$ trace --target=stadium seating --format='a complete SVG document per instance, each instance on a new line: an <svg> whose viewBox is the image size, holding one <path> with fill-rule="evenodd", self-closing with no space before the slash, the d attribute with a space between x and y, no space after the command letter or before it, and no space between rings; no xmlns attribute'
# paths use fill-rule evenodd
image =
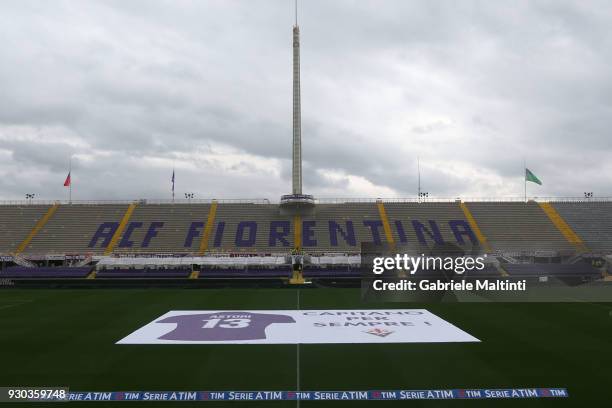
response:
<svg viewBox="0 0 612 408"><path fill-rule="evenodd" d="M132 226L140 226L132 229L129 239L123 242L119 241L114 252L119 253L142 252L165 253L179 253L187 251L184 245L187 232L192 222L206 223L209 214L210 204L202 204L197 203L188 205L156 204L137 205L129 221ZM158 233L155 237L150 239L148 246L143 248L143 243L150 229L157 227L163 230L163 234ZM195 237L189 249L191 251L197 251L200 244L200 237Z"/></svg>
<svg viewBox="0 0 612 408"><path fill-rule="evenodd" d="M10 253L16 250L20 244L33 228L39 219L41 219L51 206L49 205L0 205L0 253Z"/></svg>
<svg viewBox="0 0 612 408"><path fill-rule="evenodd" d="M106 253L125 254L200 254L202 248L208 253L269 254L288 253L294 246L295 218L281 214L278 204L219 202L211 212L211 204L194 203L160 204L138 202L130 216L129 203L87 204L62 204L33 235L33 229L49 210L52 205L0 205L0 255L12 255L21 245L24 256L43 256L57 254L101 255ZM480 238L486 239L492 250L505 252L570 251L576 250L536 202L468 202L464 204L474 219L468 221L458 202L384 202L384 214L376 201L365 202L321 203L316 205L313 213L300 217L302 248L309 253L358 253L362 242L388 242L388 233L396 244L415 243L430 245L441 241L469 247L479 242L470 222L475 221L481 233ZM612 252L612 202L590 203L553 203L558 212L591 249ZM208 224L207 241L202 245L202 238Z"/></svg>
<svg viewBox="0 0 612 408"><path fill-rule="evenodd" d="M206 267L201 269L199 276L200 279L211 278L254 278L289 277L291 273L289 268L240 268L242 269L234 268L224 268Z"/></svg>
<svg viewBox="0 0 612 408"><path fill-rule="evenodd" d="M575 248L569 243L551 222L536 202L468 202L467 205L477 222L482 232L489 242L494 250L505 252L562 251L571 251Z"/></svg>
<svg viewBox="0 0 612 408"><path fill-rule="evenodd" d="M464 214L457 203L451 203L437 202L433 203L425 202L423 203L385 203L386 212L391 224L396 220L401 220L403 223L403 230L409 242L417 242L418 239L415 230L410 225L410 220L418 220L429 228L428 220L434 220L439 228L442 235L446 240L455 241L453 234L449 226L449 221L454 220L465 220ZM392 229L395 242L401 242L401 237L399 236L397 227Z"/></svg>
<svg viewBox="0 0 612 408"><path fill-rule="evenodd" d="M331 277L354 278L361 278L361 273L360 269L356 268L350 268L347 266L330 266L320 267L308 266L304 268L303 274L305 278L326 278Z"/></svg>
<svg viewBox="0 0 612 408"><path fill-rule="evenodd" d="M37 267L33 268L27 267L16 266L0 270L0 278L35 278L39 279L44 278L52 279L61 278L86 278L91 271L91 267Z"/></svg>
<svg viewBox="0 0 612 408"><path fill-rule="evenodd" d="M306 242L303 242L303 246L306 251L314 249L321 252L359 252L359 247L350 245L343 237L341 231L335 234L337 238L334 242L338 245L332 245L332 238L329 232L329 221L334 222L347 233L347 222L351 222L355 233L356 243L373 241L371 229L364 225L364 221L379 220L380 217L375 203L345 203L343 204L323 204L317 205L315 216L304 217L303 221L308 222L316 221L313 231L313 236L316 237L316 247L314 248ZM382 242L386 241L382 232L382 227L379 232Z"/></svg>
<svg viewBox="0 0 612 408"><path fill-rule="evenodd" d="M96 279L100 279L110 278L114 279L129 278L172 278L177 279L184 278L188 278L192 270L188 268L161 268L151 269L147 268L139 269L128 269L118 268L116 269L99 269L96 274Z"/></svg>
<svg viewBox="0 0 612 408"><path fill-rule="evenodd" d="M561 202L553 204L557 211L572 228L583 241L588 248L594 251L612 252L612 202Z"/></svg>
<svg viewBox="0 0 612 408"><path fill-rule="evenodd" d="M500 271L493 265L487 264L482 270L476 269L464 272L463 276L469 279L478 279L485 278L500 277L501 275Z"/></svg>
<svg viewBox="0 0 612 408"><path fill-rule="evenodd" d="M37 235L33 238L25 252L30 253L58 254L71 253L101 253L104 249L93 249L88 247L93 235L102 223L120 221L128 206L127 204L101 204L95 205L74 204L70 205L61 205L54 215Z"/></svg>
<svg viewBox="0 0 612 408"><path fill-rule="evenodd" d="M261 252L288 251L293 245L293 228L291 224L291 217L281 216L278 205L270 204L236 203L222 203L217 207L215 229L209 240L209 249L222 252ZM269 230L271 222L281 222L288 223L288 233L285 238L286 244L279 240L276 241L277 246L271 247L269 241ZM248 245L251 232L256 236L252 245ZM218 222L223 222L223 227L222 235ZM279 225L277 230L281 231L283 225ZM241 225L242 234L237 233ZM220 236L222 237L220 241L215 238Z"/></svg>
<svg viewBox="0 0 612 408"><path fill-rule="evenodd" d="M584 262L573 264L544 263L526 264L504 264L503 268L511 277L537 277L541 276L556 277L579 277L590 278L592 279L601 277L601 272L589 264Z"/></svg>

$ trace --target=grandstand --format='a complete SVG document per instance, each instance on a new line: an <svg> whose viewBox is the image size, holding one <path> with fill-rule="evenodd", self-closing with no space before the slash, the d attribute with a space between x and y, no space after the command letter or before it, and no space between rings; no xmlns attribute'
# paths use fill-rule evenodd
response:
<svg viewBox="0 0 612 408"><path fill-rule="evenodd" d="M185 263L179 267L202 272L202 276L285 276L292 261L291 254L297 251L306 257L305 274L312 276L326 275L351 276L350 255L359 255L362 243L401 245L414 243L427 246L450 243L466 249L476 246L506 263L576 261L577 257L596 257L600 259L612 253L612 201L598 200L495 201L475 200L380 200L318 200L312 209L303 214L286 215L280 205L266 200L231 200L102 202L64 202L42 203L16 202L0 205L0 253L3 269L14 265L39 266L98 265L97 277L185 277L183 273L144 270L148 268L173 268L171 258L185 258ZM131 265L127 260L140 257L144 258ZM229 256L232 264L222 263ZM107 272L116 267L118 272Z"/></svg>
<svg viewBox="0 0 612 408"><path fill-rule="evenodd" d="M590 202L586 201L562 202L446 202L434 200L427 202L373 200L369 202L318 203L312 213L303 217L282 215L277 204L258 202L235 203L211 200L211 203L85 203L24 204L0 205L0 253L5 256L16 254L27 256L59 255L162 254L202 255L212 253L282 253L298 247L311 254L331 252L358 253L361 242L386 243L420 242L424 244L451 242L459 245L476 244L486 245L493 251L510 253L537 251L569 252L587 248L598 253L612 252L612 201ZM541 207L547 204L557 214L555 220Z"/></svg>

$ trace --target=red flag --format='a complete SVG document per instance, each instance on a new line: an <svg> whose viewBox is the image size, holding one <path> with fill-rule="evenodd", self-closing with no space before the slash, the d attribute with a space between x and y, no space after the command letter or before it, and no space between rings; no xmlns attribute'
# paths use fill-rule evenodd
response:
<svg viewBox="0 0 612 408"><path fill-rule="evenodd" d="M63 185L66 187L69 187L71 184L71 172L69 172Z"/></svg>

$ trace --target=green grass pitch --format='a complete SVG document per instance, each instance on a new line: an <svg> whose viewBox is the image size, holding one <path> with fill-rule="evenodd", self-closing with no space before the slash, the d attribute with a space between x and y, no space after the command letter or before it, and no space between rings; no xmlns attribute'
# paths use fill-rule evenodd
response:
<svg viewBox="0 0 612 408"><path fill-rule="evenodd" d="M94 391L145 390L290 390L296 387L296 345L116 345L115 342L170 310L241 309L296 309L296 289L28 289L0 290L0 386L68 386L74 390ZM523 400L419 401L301 402L302 407L395 406L502 406L609 406L612 383L612 304L565 303L561 304L474 304L361 304L359 289L302 289L300 293L301 309L400 308L425 308L480 339L483 343L301 345L301 390L344 390L515 387L532 386L568 387L569 399ZM101 403L69 403L71 407L135 406L224 407L293 407L296 402L255 402Z"/></svg>

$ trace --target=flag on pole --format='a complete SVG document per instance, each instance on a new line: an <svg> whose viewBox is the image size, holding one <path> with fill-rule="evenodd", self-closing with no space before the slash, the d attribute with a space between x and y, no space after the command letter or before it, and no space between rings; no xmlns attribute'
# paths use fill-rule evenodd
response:
<svg viewBox="0 0 612 408"><path fill-rule="evenodd" d="M71 172L70 170L67 176L63 185L65 187L70 187L71 185Z"/></svg>
<svg viewBox="0 0 612 408"><path fill-rule="evenodd" d="M525 181L529 181L535 183L539 185L542 185L542 182L537 178L535 174L531 172L528 168L525 168Z"/></svg>

